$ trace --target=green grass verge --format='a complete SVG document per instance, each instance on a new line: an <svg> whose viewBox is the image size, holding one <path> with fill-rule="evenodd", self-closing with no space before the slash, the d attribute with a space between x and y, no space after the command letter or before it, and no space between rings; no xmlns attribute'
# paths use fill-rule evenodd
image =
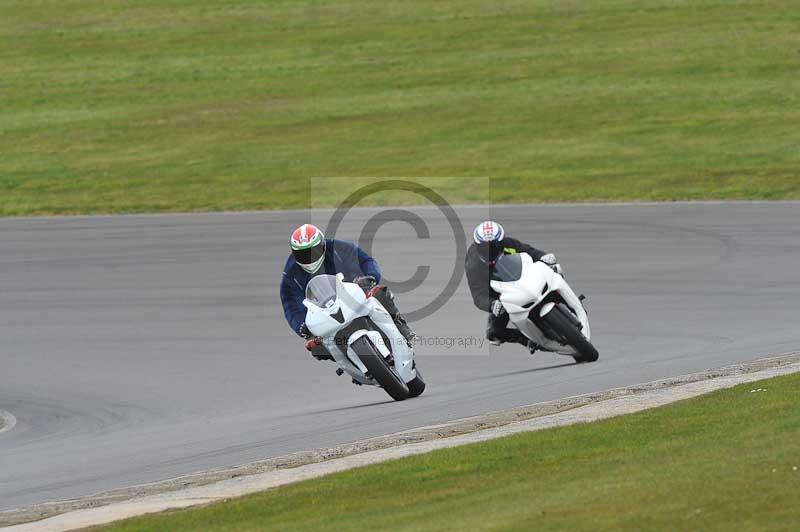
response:
<svg viewBox="0 0 800 532"><path fill-rule="evenodd" d="M183 510L128 520L98 530L110 532L157 530L183 531L332 530L489 530L792 530L800 520L798 493L800 486L800 410L798 403L799 374L739 386L675 404L609 420L517 435L484 443L455 448L340 473L195 510ZM750 393L760 387L767 391Z"/></svg>
<svg viewBox="0 0 800 532"><path fill-rule="evenodd" d="M0 215L292 208L308 206L308 178L318 176L487 176L493 178L490 197L474 198L461 186L448 201L536 202L545 200L800 199L800 75L800 14L795 0L602 0L597 2L496 0L373 2L362 1L166 0L6 0L0 8L0 198Z"/></svg>

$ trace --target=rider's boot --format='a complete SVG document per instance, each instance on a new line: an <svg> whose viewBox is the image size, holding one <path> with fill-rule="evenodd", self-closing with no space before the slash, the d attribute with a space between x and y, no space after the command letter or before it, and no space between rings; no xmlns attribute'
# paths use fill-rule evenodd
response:
<svg viewBox="0 0 800 532"><path fill-rule="evenodd" d="M508 322L507 318L507 314L505 315L506 319L495 317L493 314L489 313L487 317L487 322L485 336L490 345L499 346L509 340L506 327Z"/></svg>
<svg viewBox="0 0 800 532"><path fill-rule="evenodd" d="M401 333L406 340L409 345L412 345L417 338L417 334L411 329L407 322L401 314L398 313L391 316L400 333Z"/></svg>
<svg viewBox="0 0 800 532"><path fill-rule="evenodd" d="M508 342L519 343L527 346L527 338L518 331L507 329L499 332L490 327L486 332L486 338L490 345L498 346Z"/></svg>
<svg viewBox="0 0 800 532"><path fill-rule="evenodd" d="M487 327L485 334L486 339L490 345L497 346L501 345L504 341L500 336L496 330L492 327L492 323L490 322Z"/></svg>

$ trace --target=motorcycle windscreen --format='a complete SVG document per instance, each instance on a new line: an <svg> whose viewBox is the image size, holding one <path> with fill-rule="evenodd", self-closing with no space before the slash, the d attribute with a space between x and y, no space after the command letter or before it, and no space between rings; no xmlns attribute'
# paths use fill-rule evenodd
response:
<svg viewBox="0 0 800 532"><path fill-rule="evenodd" d="M337 295L336 288L336 277L332 275L317 275L309 282L306 288L306 299L321 308L325 308L328 303L335 300Z"/></svg>
<svg viewBox="0 0 800 532"><path fill-rule="evenodd" d="M496 280L504 282L511 282L519 280L522 274L522 257L518 254L514 254L512 255L502 255L497 259L492 277Z"/></svg>

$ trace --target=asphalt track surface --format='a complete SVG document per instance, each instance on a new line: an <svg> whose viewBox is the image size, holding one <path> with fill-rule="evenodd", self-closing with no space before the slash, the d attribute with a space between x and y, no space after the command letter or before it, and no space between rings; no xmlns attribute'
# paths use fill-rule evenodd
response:
<svg viewBox="0 0 800 532"><path fill-rule="evenodd" d="M311 359L285 324L277 295L290 229L309 219L308 212L23 219L0 219L0 407L17 417L17 426L0 435L0 511L322 447L482 413L672 376L798 349L800 340L800 203L679 203L652 205L465 207L456 209L466 231L489 215L504 222L508 233L558 255L575 290L586 294L594 341L602 356L596 364L574 365L569 358L548 354L529 355L522 347L480 345L485 318L473 307L463 278L454 296L437 313L413 324L425 342L418 347L418 361L430 386L422 397L395 404L379 389L355 386L334 374L334 366ZM381 228L373 250L391 281L407 280L419 265L430 265L429 275L420 288L397 296L402 310L421 308L438 294L456 266L452 232L436 207L413 210L428 223L431 238L419 238L407 224L392 221ZM349 213L337 236L357 240L362 226L379 210L362 208ZM324 225L331 212L315 211L310 218Z"/></svg>

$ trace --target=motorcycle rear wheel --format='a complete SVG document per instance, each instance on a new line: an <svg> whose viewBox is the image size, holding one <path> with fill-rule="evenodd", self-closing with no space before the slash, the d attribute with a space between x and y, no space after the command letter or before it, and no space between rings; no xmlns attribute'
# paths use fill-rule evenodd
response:
<svg viewBox="0 0 800 532"><path fill-rule="evenodd" d="M371 377L378 382L390 397L397 401L401 401L408 398L410 392L408 387L399 376L389 365L386 360L374 347L367 336L363 336L352 343L351 347L367 369Z"/></svg>

